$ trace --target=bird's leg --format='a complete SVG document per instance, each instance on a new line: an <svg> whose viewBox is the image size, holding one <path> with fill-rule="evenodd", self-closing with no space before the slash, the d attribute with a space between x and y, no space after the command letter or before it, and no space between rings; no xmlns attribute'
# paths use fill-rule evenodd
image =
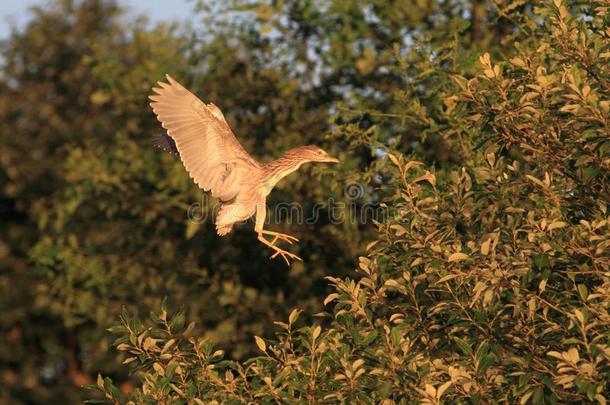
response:
<svg viewBox="0 0 610 405"><path fill-rule="evenodd" d="M261 229L260 232L264 234L274 236L274 240L270 243L275 243L275 241L279 239L291 244L294 242L298 242L300 240L299 239L293 236L277 232L265 230Z"/></svg>
<svg viewBox="0 0 610 405"><path fill-rule="evenodd" d="M287 265L290 265L289 258L292 259L302 261L302 259L298 256L285 250L280 248L274 244L277 239L277 235L273 242L269 242L264 236L263 231L258 231L258 240L275 251L275 252L271 257L272 259L277 257L279 254L286 261Z"/></svg>
<svg viewBox="0 0 610 405"><path fill-rule="evenodd" d="M279 254L285 260L288 266L290 265L289 259L292 259L302 261L300 257L296 255L278 247L275 243L280 239L292 244L294 241L298 241L298 239L289 235L282 234L277 232L267 231L263 229L266 215L266 208L264 200L256 204L256 217L255 230L258 236L258 240L275 251L271 258L276 258ZM271 242L265 238L265 234L275 237Z"/></svg>

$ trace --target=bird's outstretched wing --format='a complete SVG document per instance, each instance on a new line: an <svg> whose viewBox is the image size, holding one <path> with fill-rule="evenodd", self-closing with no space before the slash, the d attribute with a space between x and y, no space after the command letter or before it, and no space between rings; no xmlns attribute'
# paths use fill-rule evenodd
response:
<svg viewBox="0 0 610 405"><path fill-rule="evenodd" d="M189 174L199 187L224 201L234 198L239 191L243 180L251 169L260 166L243 148L231 130L219 108L211 103L207 105L167 74L167 83L158 81L158 87L152 89L156 94L150 96L152 109L161 123L175 143L181 160Z"/></svg>

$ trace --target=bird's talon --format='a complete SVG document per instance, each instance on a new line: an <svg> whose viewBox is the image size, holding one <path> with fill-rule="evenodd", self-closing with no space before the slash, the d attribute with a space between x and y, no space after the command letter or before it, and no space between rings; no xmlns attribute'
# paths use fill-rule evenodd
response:
<svg viewBox="0 0 610 405"><path fill-rule="evenodd" d="M277 240L281 240L291 244L295 241L298 241L298 239L292 236L276 232L266 231L259 231L259 240L266 245L275 251L270 257L270 259L274 259L281 255L282 259L290 266L290 259L302 261L300 257L281 248L276 245ZM265 240L264 233L273 237L271 241Z"/></svg>
<svg viewBox="0 0 610 405"><path fill-rule="evenodd" d="M287 244L292 244L294 243L290 240L281 238L279 236L275 236L273 240L272 239L271 244L275 244L278 240L279 239L283 241L289 243Z"/></svg>
<svg viewBox="0 0 610 405"><path fill-rule="evenodd" d="M269 235L274 237L274 241L278 240L278 239L286 242L290 244L294 243L299 241L299 239L291 235L276 232L268 231L265 230L261 233Z"/></svg>
<svg viewBox="0 0 610 405"><path fill-rule="evenodd" d="M276 251L275 253L270 256L271 259L275 259L278 255L282 255L281 256L287 264L289 267L290 263L289 258L294 260L303 261L300 257L296 255L279 248L275 247Z"/></svg>

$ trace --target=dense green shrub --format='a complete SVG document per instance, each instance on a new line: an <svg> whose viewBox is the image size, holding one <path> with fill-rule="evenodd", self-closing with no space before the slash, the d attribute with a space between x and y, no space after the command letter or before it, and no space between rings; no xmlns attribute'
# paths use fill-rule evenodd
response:
<svg viewBox="0 0 610 405"><path fill-rule="evenodd" d="M377 178L378 189L371 189L370 200L380 199L385 216L378 221L378 234L359 261L357 278L326 277L335 290L323 301L331 313L319 313L320 323L299 321L300 310L294 309L285 322L275 322L278 331L272 339L253 337L261 355L241 362L223 360L223 353L209 340L195 336L183 312L169 314L166 306L144 325L126 312L111 332L119 336L114 343L141 383L125 398L108 379L98 378L98 386L113 402L158 403L426 403L607 403L610 374L610 226L608 217L610 153L609 99L610 60L609 2L597 2L570 9L558 0L532 9L532 15L499 3L498 9L519 24L510 36L515 45L502 54L482 53L476 63L464 56L459 43L438 47L422 36L418 45L394 52L405 85L386 94L392 101L386 110L360 110L357 104L343 106L331 137L355 150L365 143L377 157L357 175L364 182ZM401 131L416 131L441 143L455 164L434 164L415 147L408 158L399 151Z"/></svg>

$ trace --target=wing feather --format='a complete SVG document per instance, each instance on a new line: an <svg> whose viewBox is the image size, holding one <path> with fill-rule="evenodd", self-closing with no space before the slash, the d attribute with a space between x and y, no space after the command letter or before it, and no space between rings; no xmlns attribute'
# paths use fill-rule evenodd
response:
<svg viewBox="0 0 610 405"><path fill-rule="evenodd" d="M167 82L158 82L158 87L153 87L154 94L150 96L151 106L158 119L174 141L185 168L198 186L224 201L230 200L238 194L244 179L252 169L261 167L243 148L231 130L220 109L212 103L206 104L167 74Z"/></svg>

